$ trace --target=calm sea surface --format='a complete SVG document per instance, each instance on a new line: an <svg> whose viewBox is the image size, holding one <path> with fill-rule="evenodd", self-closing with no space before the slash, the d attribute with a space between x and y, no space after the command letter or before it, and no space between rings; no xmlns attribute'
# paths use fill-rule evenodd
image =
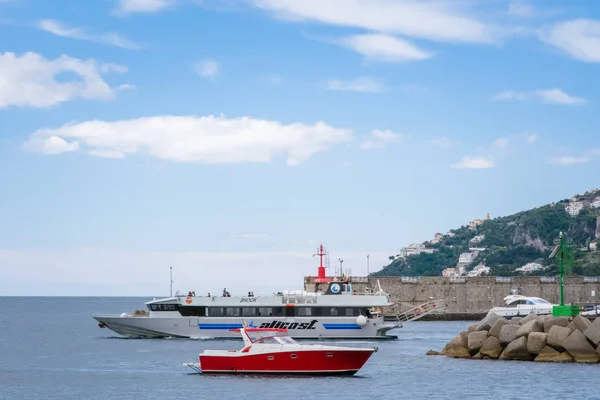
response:
<svg viewBox="0 0 600 400"><path fill-rule="evenodd" d="M600 365L559 365L512 362L459 360L424 355L428 349L440 350L446 343L471 322L414 322L394 331L400 340L379 342L379 349L355 377L286 378L280 377L206 376L195 374L181 363L197 360L198 353L205 349L240 348L241 341L217 340L155 339L123 339L107 329L99 329L92 315L96 313L120 313L142 308L147 298L0 298L0 399L243 399L338 399L342 398L445 399L477 398L488 399L600 399Z"/></svg>

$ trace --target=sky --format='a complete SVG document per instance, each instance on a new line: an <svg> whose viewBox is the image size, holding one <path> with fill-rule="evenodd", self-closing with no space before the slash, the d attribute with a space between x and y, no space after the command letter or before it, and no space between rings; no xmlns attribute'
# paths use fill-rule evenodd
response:
<svg viewBox="0 0 600 400"><path fill-rule="evenodd" d="M600 187L600 3L587 0L556 1L552 0L147 0L0 0L0 295L168 295L169 266L173 266L174 290L204 292L269 292L303 288L303 276L316 274L318 259L312 256L321 242L329 250L330 274L340 265L354 276L380 270L400 248L461 226L473 219L508 215Z"/></svg>

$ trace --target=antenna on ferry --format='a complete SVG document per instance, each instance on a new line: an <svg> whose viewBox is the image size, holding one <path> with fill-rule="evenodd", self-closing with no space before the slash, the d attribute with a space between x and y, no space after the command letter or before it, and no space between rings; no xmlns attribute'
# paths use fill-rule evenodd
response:
<svg viewBox="0 0 600 400"><path fill-rule="evenodd" d="M170 297L172 297L172 287L173 283L172 272L172 266L170 266Z"/></svg>
<svg viewBox="0 0 600 400"><path fill-rule="evenodd" d="M343 273L342 265L343 265L344 260L340 258L337 260L339 260L340 266L340 273Z"/></svg>

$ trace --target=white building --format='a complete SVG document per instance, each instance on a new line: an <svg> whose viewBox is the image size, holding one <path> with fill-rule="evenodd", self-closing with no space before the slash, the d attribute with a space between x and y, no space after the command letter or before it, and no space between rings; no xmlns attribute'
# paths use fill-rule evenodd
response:
<svg viewBox="0 0 600 400"><path fill-rule="evenodd" d="M591 242L589 245L589 250L592 251L596 251L597 249L597 243L595 242Z"/></svg>
<svg viewBox="0 0 600 400"><path fill-rule="evenodd" d="M526 273L536 271L544 270L547 268L542 265L538 263L529 263L519 268L515 269L516 272L521 272Z"/></svg>
<svg viewBox="0 0 600 400"><path fill-rule="evenodd" d="M459 257L459 264L468 264L472 262L474 258L474 253L470 252L463 252L465 253L461 253Z"/></svg>
<svg viewBox="0 0 600 400"><path fill-rule="evenodd" d="M593 208L600 208L600 196L598 197L596 197L593 202L590 203L590 207Z"/></svg>
<svg viewBox="0 0 600 400"><path fill-rule="evenodd" d="M455 268L455 269L458 276L460 276L465 275L466 269L466 267L462 265L460 265Z"/></svg>
<svg viewBox="0 0 600 400"><path fill-rule="evenodd" d="M429 242L432 244L436 244L440 242L443 237L443 234L439 233L437 233L433 236L435 237Z"/></svg>
<svg viewBox="0 0 600 400"><path fill-rule="evenodd" d="M476 220L469 221L468 225L469 229L474 229L478 226L482 224L483 224L484 220L478 219L474 219Z"/></svg>
<svg viewBox="0 0 600 400"><path fill-rule="evenodd" d="M406 257L423 253L427 253L429 254L433 253L438 250L436 249L427 249L424 244L417 243L415 244L410 244L410 245L406 247L401 249L400 256L405 258Z"/></svg>
<svg viewBox="0 0 600 400"><path fill-rule="evenodd" d="M445 235L448 237L454 237L455 235L455 233L453 232L449 232Z"/></svg>
<svg viewBox="0 0 600 400"><path fill-rule="evenodd" d="M583 209L583 203L579 201L571 201L566 207L565 205L565 210L570 216L574 216L578 215L581 210Z"/></svg>
<svg viewBox="0 0 600 400"><path fill-rule="evenodd" d="M473 244L475 244L479 243L485 239L485 235L478 235L474 237L468 241Z"/></svg>
<svg viewBox="0 0 600 400"><path fill-rule="evenodd" d="M482 264L479 264L470 271L467 275L467 276L471 277L475 277L489 274L490 270L490 268Z"/></svg>

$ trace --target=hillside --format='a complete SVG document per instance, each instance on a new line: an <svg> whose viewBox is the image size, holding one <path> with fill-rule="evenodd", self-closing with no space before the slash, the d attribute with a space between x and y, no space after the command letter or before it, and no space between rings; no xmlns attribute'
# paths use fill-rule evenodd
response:
<svg viewBox="0 0 600 400"><path fill-rule="evenodd" d="M573 246L573 260L572 274L600 276L600 213L600 188L575 197L508 216L490 219L470 221L468 225L452 230L445 234L437 233L431 241L415 244L401 250L400 254L390 256L391 263L372 275L385 276L438 276L443 274L464 275L475 276L483 274L506 276L519 274L548 275L558 273L557 259L547 259L558 240L559 232L566 232L568 240ZM528 264L525 271L514 271ZM449 268L455 268L456 273L452 272Z"/></svg>

